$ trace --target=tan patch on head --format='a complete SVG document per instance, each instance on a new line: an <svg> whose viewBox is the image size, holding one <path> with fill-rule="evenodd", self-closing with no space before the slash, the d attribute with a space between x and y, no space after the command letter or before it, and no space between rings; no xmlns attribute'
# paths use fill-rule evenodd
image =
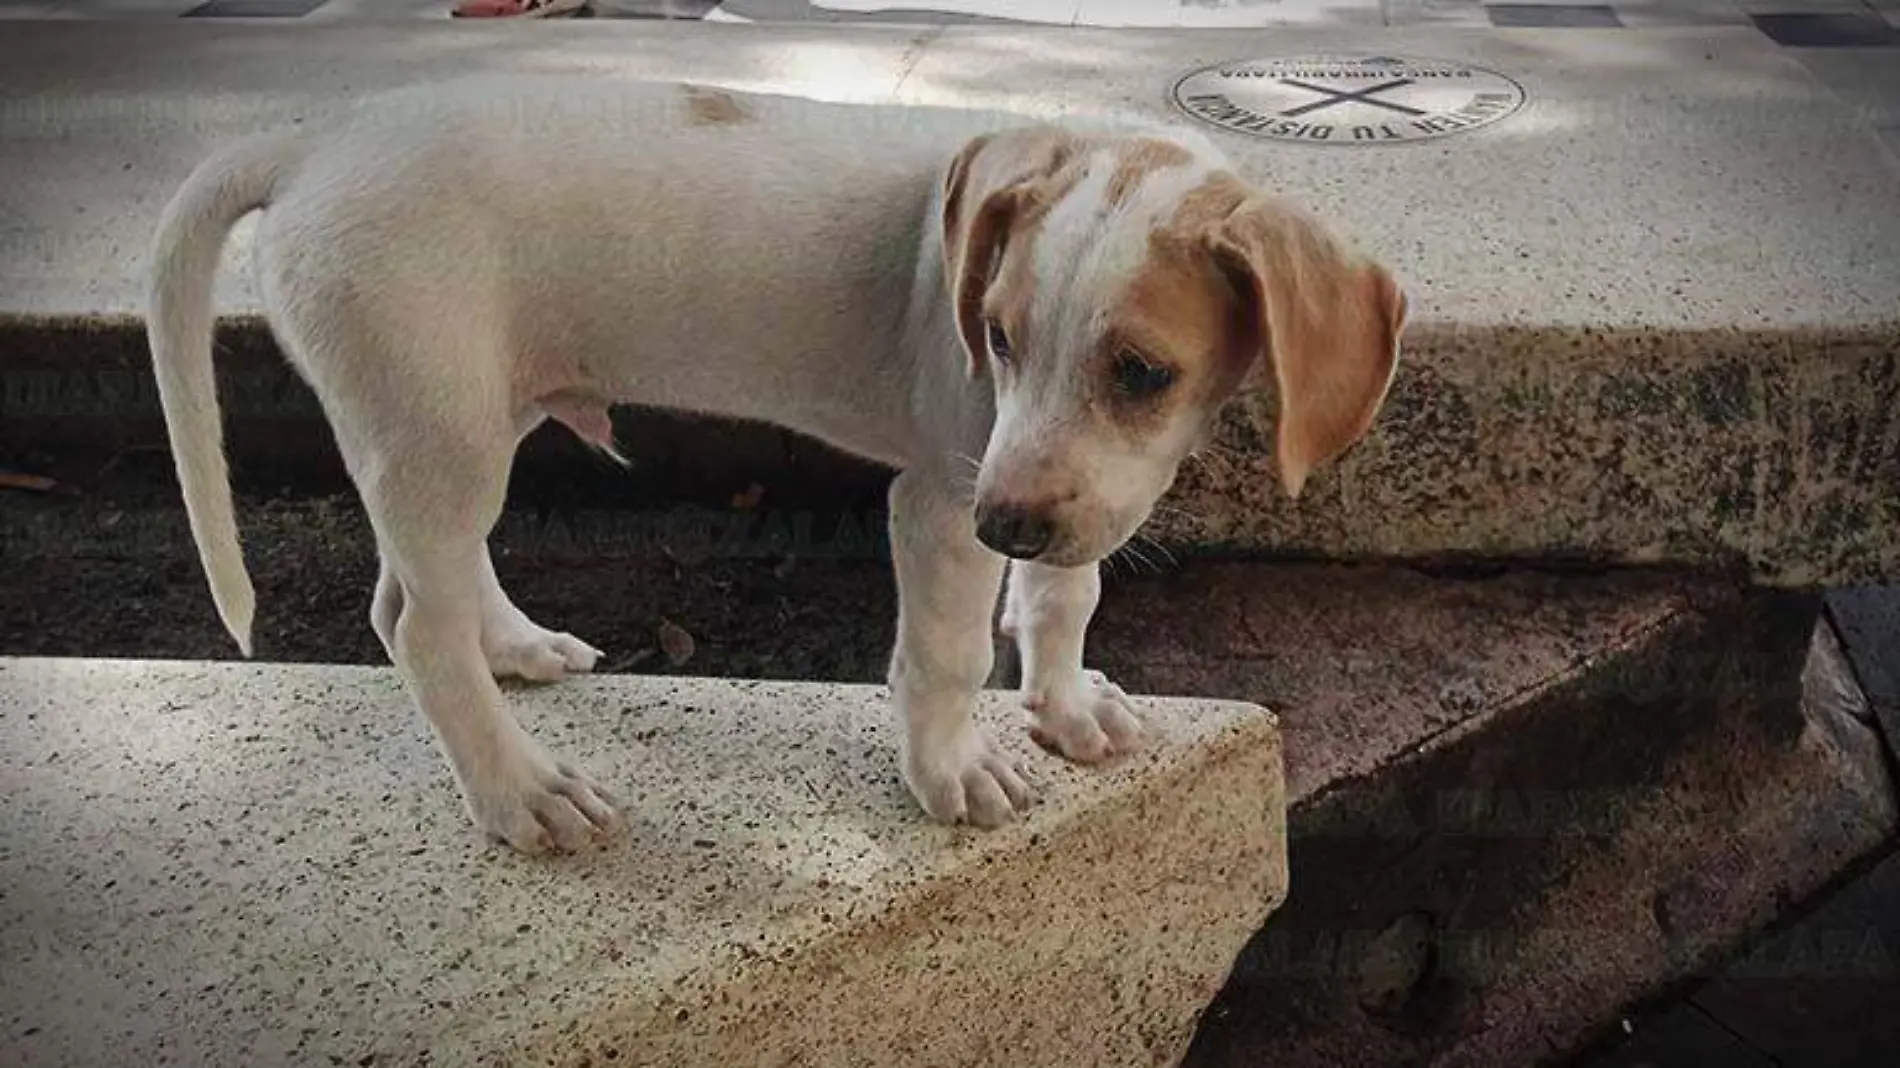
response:
<svg viewBox="0 0 1900 1068"><path fill-rule="evenodd" d="M1125 342L1154 358L1198 374L1230 371L1226 364L1235 356L1233 331L1242 306L1235 292L1211 257L1190 245L1156 236L1151 242L1149 261L1130 283L1118 319L1117 331Z"/></svg>
<svg viewBox="0 0 1900 1068"><path fill-rule="evenodd" d="M1109 205L1119 205L1139 186L1146 177L1160 170L1187 165L1193 161L1193 156L1188 150L1175 143L1155 138L1135 138L1118 143L1115 152L1115 168L1108 182L1105 198Z"/></svg>
<svg viewBox="0 0 1900 1068"><path fill-rule="evenodd" d="M688 109L689 122L693 125L726 125L739 124L751 121L752 115L733 95L722 91L701 86L684 86L682 90Z"/></svg>
<svg viewBox="0 0 1900 1068"><path fill-rule="evenodd" d="M1248 187L1231 173L1220 171L1182 195L1169 219L1150 234L1148 263L1131 288L1131 304L1155 330L1165 330L1184 359L1203 372L1213 390L1232 388L1249 370L1257 354L1256 324L1248 314L1248 303L1212 252L1209 241L1250 194Z"/></svg>

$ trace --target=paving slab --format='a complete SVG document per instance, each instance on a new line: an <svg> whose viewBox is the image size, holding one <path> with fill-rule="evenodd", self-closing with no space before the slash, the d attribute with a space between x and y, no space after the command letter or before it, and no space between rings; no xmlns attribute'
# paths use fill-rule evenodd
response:
<svg viewBox="0 0 1900 1068"><path fill-rule="evenodd" d="M616 843L577 857L535 861L483 845L464 821L447 774L387 668L17 658L0 665L0 985L0 1060L12 1065L183 1064L770 1064L1173 1063L1241 945L1285 894L1284 800L1278 736L1270 713L1234 702L1175 700L1153 705L1157 744L1110 770L1081 771L1032 749L999 701L984 716L1029 762L1045 794L1031 818L992 834L934 826L914 810L895 774L894 735L877 687L605 676L518 694L531 729L590 768L624 797L632 828Z"/></svg>
<svg viewBox="0 0 1900 1068"><path fill-rule="evenodd" d="M531 35L458 25L142 25L23 23L0 46L0 136L17 149L0 166L0 356L16 371L29 356L76 375L143 367L136 315L140 259L157 211L192 165L225 138L341 105L365 93L476 70L573 70L634 79L674 78L859 103L939 104L1037 116L1120 113L1180 117L1168 95L1179 77L1210 64L1333 52L1411 56L1479 66L1515 80L1527 101L1509 118L1450 137L1383 148L1314 147L1215 131L1251 177L1306 202L1393 266L1407 284L1414 315L1390 406L1369 440L1289 503L1271 478L1269 397L1235 405L1220 442L1235 462L1192 469L1152 534L1172 547L1348 558L1549 558L1730 567L1764 583L1793 586L1891 579L1900 569L1900 471L1900 170L1869 121L1753 28L1468 31L1444 28L1133 32L1022 27L762 26L619 20L538 28ZM220 275L220 307L231 316L232 348L270 349L254 314L243 229ZM8 403L11 422L33 440L56 440L63 420ZM761 440L722 425L706 434L765 455ZM93 436L100 427L66 420L67 432Z"/></svg>
<svg viewBox="0 0 1900 1068"><path fill-rule="evenodd" d="M1446 326L1551 325L1598 328L1865 327L1891 325L1900 281L1881 269L1900 248L1900 224L1869 210L1900 198L1900 179L1866 131L1793 60L1752 30L1692 29L1528 35L1429 29L1176 32L1160 35L1084 29L697 24L641 22L537 26L532 36L467 25L239 25L23 23L2 43L0 137L26 151L8 154L5 207L14 250L38 249L41 263L7 262L6 313L103 317L140 311L140 257L156 210L210 147L247 132L323 112L374 92L482 70L584 71L637 80L679 79L858 103L936 104L1044 116L1081 112L1179 118L1167 100L1172 81L1200 65L1261 55L1387 50L1488 66L1523 82L1528 101L1513 119L1459 138L1345 156L1224 133L1219 139L1257 178L1310 203L1393 264L1413 287L1413 321ZM234 315L259 310L242 253L223 264L221 309ZM1738 211L1764 221L1741 245L1731 223ZM1610 177L1632 179L1614 199L1597 195ZM206 92L195 72L218 70L217 91Z"/></svg>

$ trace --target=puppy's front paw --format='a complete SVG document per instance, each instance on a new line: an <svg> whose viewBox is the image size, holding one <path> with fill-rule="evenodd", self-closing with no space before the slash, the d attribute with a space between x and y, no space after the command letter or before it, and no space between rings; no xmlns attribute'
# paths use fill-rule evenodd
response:
<svg viewBox="0 0 1900 1068"><path fill-rule="evenodd" d="M1031 737L1037 743L1081 764L1096 763L1141 747L1143 728L1126 693L1100 672L1084 670L1068 685L1025 695L1023 703L1029 719Z"/></svg>
<svg viewBox="0 0 1900 1068"><path fill-rule="evenodd" d="M488 766L473 776L465 791L465 801L476 826L487 835L531 856L553 851L574 852L592 841L616 833L623 825L616 799L584 772L567 763L557 761L524 733Z"/></svg>
<svg viewBox="0 0 1900 1068"><path fill-rule="evenodd" d="M999 750L988 736L972 724L965 724L947 737L910 747L903 760L904 781L928 815L939 822L993 828L1011 821L1017 811L1027 810L1035 794L1024 780L1016 760Z"/></svg>

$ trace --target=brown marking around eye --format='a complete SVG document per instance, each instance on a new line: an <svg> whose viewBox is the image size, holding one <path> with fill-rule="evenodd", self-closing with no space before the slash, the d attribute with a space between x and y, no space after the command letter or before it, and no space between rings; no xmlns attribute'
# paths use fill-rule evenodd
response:
<svg viewBox="0 0 1900 1068"><path fill-rule="evenodd" d="M1034 357L1023 331L1039 288L1035 270L1035 247L1047 216L1083 179L1083 168L1071 166L1077 158L1067 145L1058 147L1059 167L1050 175L1020 188L1005 240L1003 261L983 304L985 316L999 321L1009 335L1018 360Z"/></svg>
<svg viewBox="0 0 1900 1068"><path fill-rule="evenodd" d="M957 324L974 375L982 372L987 357L985 318L998 318L1016 341L1035 291L1034 279L1019 277L1006 264L1026 262L1022 255L1032 247L1049 204L1073 187L1074 177L1065 177L1076 159L1076 137L1058 128L1038 127L979 136L966 143L951 162L943 181L944 260Z"/></svg>
<svg viewBox="0 0 1900 1068"><path fill-rule="evenodd" d="M1187 405L1212 406L1238 385L1250 361L1241 336L1245 329L1245 310L1235 290L1189 229L1183 230L1172 220L1150 233L1148 255L1118 302L1110 329L1105 332L1088 371L1108 415L1132 434L1155 433ZM1126 350L1174 372L1174 383L1156 397L1130 397L1115 388L1117 364Z"/></svg>

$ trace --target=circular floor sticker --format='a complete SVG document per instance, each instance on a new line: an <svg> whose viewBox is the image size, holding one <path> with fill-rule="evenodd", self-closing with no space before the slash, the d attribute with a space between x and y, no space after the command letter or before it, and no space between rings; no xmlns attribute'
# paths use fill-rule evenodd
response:
<svg viewBox="0 0 1900 1068"><path fill-rule="evenodd" d="M1225 62L1191 72L1177 82L1172 93L1176 105L1193 117L1221 128L1268 139L1319 145L1369 146L1433 140L1488 125L1512 115L1526 100L1522 87L1505 75L1460 63L1386 56L1314 55Z"/></svg>

